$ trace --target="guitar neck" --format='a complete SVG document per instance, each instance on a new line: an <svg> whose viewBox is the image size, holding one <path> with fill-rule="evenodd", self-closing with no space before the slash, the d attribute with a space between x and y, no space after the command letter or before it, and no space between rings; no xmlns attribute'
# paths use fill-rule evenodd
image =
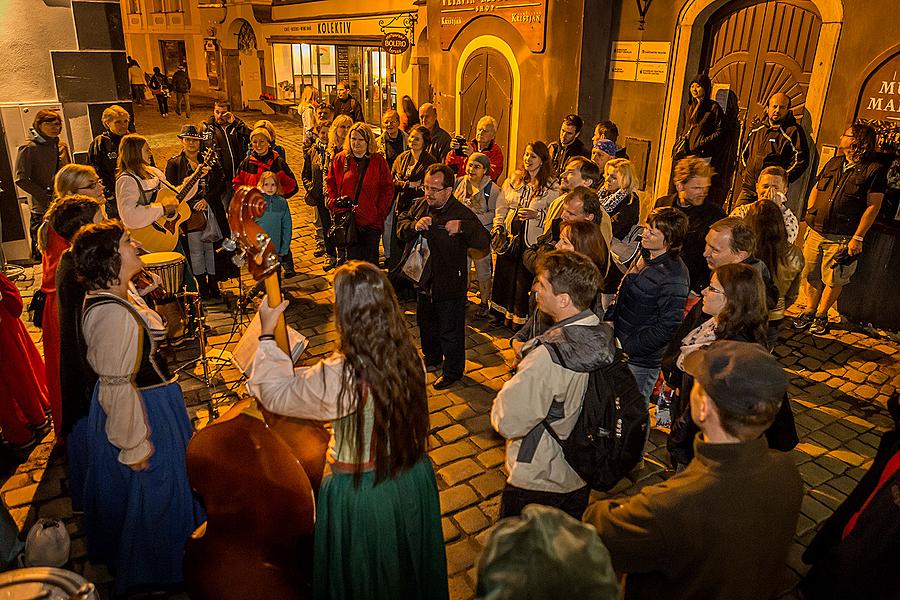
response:
<svg viewBox="0 0 900 600"><path fill-rule="evenodd" d="M200 177L202 177L202 167L206 165L206 161L199 163L197 168L183 183L179 191L177 191L175 197L179 203L183 201L189 191Z"/></svg>

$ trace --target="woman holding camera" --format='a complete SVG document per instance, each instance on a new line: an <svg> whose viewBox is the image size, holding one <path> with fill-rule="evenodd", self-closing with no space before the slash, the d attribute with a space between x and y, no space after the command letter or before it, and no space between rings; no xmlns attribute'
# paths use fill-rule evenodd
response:
<svg viewBox="0 0 900 600"><path fill-rule="evenodd" d="M378 266L379 258L379 244L384 228L384 222L391 208L394 192L394 184L385 158L376 152L375 136L369 126L363 122L356 122L350 128L344 144L344 149L335 156L331 163L326 180L328 191L328 207L335 216L352 210L356 231L356 240L351 240L346 249L346 259L366 261Z"/></svg>

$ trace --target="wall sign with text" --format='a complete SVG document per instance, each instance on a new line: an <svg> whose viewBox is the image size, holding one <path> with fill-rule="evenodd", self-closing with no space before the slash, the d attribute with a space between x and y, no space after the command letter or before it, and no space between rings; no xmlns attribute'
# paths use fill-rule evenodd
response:
<svg viewBox="0 0 900 600"><path fill-rule="evenodd" d="M900 52L886 61L869 76L861 91L859 103L857 109L857 118L872 121L891 121L900 122Z"/></svg>
<svg viewBox="0 0 900 600"><path fill-rule="evenodd" d="M498 17L514 26L523 37L532 52L542 52L545 48L545 36L547 5L547 0L438 0L440 4L440 40L442 50L448 50L461 30L472 21L480 17L491 15Z"/></svg>
<svg viewBox="0 0 900 600"><path fill-rule="evenodd" d="M640 41L618 41L613 43L610 63L609 78L616 80L666 84L671 46L671 42Z"/></svg>

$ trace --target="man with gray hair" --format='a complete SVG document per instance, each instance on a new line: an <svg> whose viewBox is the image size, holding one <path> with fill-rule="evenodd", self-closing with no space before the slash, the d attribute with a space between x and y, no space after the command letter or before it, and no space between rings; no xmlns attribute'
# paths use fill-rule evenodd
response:
<svg viewBox="0 0 900 600"><path fill-rule="evenodd" d="M451 167L457 176L463 175L468 157L474 152L481 153L487 156L490 162L489 176L495 183L504 169L504 157L502 149L495 139L497 134L497 122L492 116L484 116L477 122L475 138L470 141L468 145L461 145L453 138L450 145L451 149L443 159L446 164ZM439 159L443 157L434 157Z"/></svg>
<svg viewBox="0 0 900 600"><path fill-rule="evenodd" d="M600 501L588 508L583 519L594 526L611 554L615 571L626 574L626 598L642 599L728 598L732 600L771 598L775 592L793 539L803 494L803 483L791 455L769 450L763 432L772 424L786 392L789 379L777 361L761 345L742 342L718 341L685 357L684 370L696 379L690 397L692 418L702 432L695 441L695 457L683 471L658 484L648 486L630 498Z"/></svg>
<svg viewBox="0 0 900 600"><path fill-rule="evenodd" d="M421 105L419 109L420 124L427 128L431 134L431 141L426 150L437 160L442 162L450 150L452 139L448 132L441 128L438 119L438 115L436 107L432 103L428 102Z"/></svg>

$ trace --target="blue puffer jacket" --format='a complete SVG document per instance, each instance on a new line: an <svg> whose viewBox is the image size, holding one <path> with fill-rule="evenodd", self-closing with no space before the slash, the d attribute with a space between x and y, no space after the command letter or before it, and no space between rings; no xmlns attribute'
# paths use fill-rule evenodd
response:
<svg viewBox="0 0 900 600"><path fill-rule="evenodd" d="M652 260L646 250L641 250L646 267L636 271L637 260L623 278L615 301L606 312L605 319L613 322L615 334L628 358L628 362L637 366L652 368L660 366L663 353L681 323L689 288L689 279L687 267L680 258L666 253Z"/></svg>

